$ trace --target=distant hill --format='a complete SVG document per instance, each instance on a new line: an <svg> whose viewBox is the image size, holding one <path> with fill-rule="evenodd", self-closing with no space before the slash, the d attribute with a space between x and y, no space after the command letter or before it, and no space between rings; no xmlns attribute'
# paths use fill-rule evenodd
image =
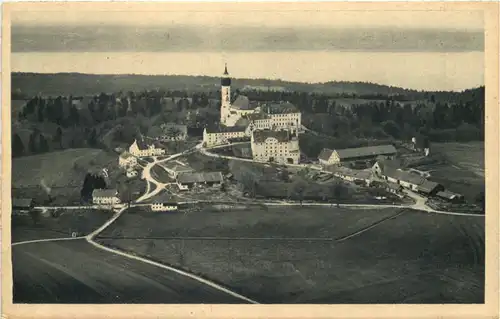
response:
<svg viewBox="0 0 500 319"><path fill-rule="evenodd" d="M160 89L169 90L210 91L217 90L221 80L217 77L199 76L165 75L97 75L74 73L43 74L31 73L12 73L12 92L28 96L32 96L39 93L46 96L69 95L94 95L102 92L135 91ZM345 82L339 81L323 83L308 83L290 82L278 80L254 79L233 79L234 88L243 88L247 86L270 87L280 87L294 91L315 92L327 94L339 94L344 93L362 95L376 94L385 95L412 95L423 93L419 91L371 83L357 82Z"/></svg>

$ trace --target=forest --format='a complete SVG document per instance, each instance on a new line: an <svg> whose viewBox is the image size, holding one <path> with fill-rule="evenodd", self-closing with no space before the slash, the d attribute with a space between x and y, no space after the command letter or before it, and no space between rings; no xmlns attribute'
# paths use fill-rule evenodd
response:
<svg viewBox="0 0 500 319"><path fill-rule="evenodd" d="M342 93L295 91L270 91L233 89L233 95L243 94L260 103L292 102L302 111L302 123L317 134L313 136L305 135L307 143L301 142L306 147L314 145L314 150L305 151L310 154L317 152L327 144L335 146L336 141L351 145L380 141L407 141L416 135L422 135L435 142L459 141L463 142L484 140L485 87L458 92L422 92L393 88L367 83L343 83L345 87L350 89ZM139 133L146 134L150 128L166 122L185 124L192 128L200 128L219 123L220 93L218 88L207 90L154 88L133 91L118 90L112 93L102 93L91 95L81 95L73 94L53 96L42 94L28 95L19 87L13 86L12 100L24 99L24 106L12 111L13 129L12 148L14 157L67 148L89 147L108 148L117 143L130 143Z"/></svg>

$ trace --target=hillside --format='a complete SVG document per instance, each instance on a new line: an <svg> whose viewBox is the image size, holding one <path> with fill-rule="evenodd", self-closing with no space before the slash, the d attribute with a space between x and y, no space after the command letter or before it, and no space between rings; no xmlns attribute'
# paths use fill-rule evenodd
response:
<svg viewBox="0 0 500 319"><path fill-rule="evenodd" d="M136 91L157 89L205 91L213 91L219 89L220 81L219 77L197 76L169 75L97 75L74 73L42 74L29 73L12 73L12 92L30 97L37 94L56 96L61 95L93 95L103 92ZM254 79L233 79L233 87L237 89L249 86L267 87L271 86L284 88L291 91L314 92L334 95L343 94L370 95L411 95L413 99L421 99L425 97L426 93L407 89L371 83L337 81L324 83L307 83L289 82L278 80Z"/></svg>

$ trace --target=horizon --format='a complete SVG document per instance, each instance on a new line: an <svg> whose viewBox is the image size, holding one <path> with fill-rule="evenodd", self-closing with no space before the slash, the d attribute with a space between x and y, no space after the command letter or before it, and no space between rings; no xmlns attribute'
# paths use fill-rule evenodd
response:
<svg viewBox="0 0 500 319"><path fill-rule="evenodd" d="M334 80L323 82L311 82L291 81L282 79L260 78L239 78L230 76L233 81L270 81L283 82L284 85L289 84L316 85L322 85L346 83L347 84L364 84L401 89L408 91L419 92L444 92L459 93L470 90L485 88L484 84L458 90L423 90L399 86L373 82L361 81L356 81ZM69 72L46 73L34 72L11 72L11 76L15 74L22 75L46 75L50 76L63 75L99 76L114 77L140 76L149 77L197 77L215 79L219 79L221 76L203 75L170 74L143 74L125 73L121 74L99 73ZM260 86L266 86L265 84Z"/></svg>
<svg viewBox="0 0 500 319"><path fill-rule="evenodd" d="M484 85L484 12L446 11L329 11L286 9L280 11L258 10L258 15L249 15L247 10L219 10L141 11L133 16L123 11L43 11L17 12L12 15L12 71L46 73L73 72L93 74L175 74L217 76L221 74L220 66L227 62L234 76L251 79L268 79L308 83L321 83L338 80L350 82L364 82L420 90L458 91Z"/></svg>

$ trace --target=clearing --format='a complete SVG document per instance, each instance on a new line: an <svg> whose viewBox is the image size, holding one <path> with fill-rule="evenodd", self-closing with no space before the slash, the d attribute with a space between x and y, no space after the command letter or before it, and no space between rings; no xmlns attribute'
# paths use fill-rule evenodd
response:
<svg viewBox="0 0 500 319"><path fill-rule="evenodd" d="M322 207L258 207L246 208L242 207L223 210L205 207L197 211L182 211L175 213L159 213L132 211L126 212L98 238L99 242L185 269L226 285L257 301L265 303L481 303L484 299L484 218L438 215L403 209L354 209ZM352 234L358 234L343 240L341 239Z"/></svg>

